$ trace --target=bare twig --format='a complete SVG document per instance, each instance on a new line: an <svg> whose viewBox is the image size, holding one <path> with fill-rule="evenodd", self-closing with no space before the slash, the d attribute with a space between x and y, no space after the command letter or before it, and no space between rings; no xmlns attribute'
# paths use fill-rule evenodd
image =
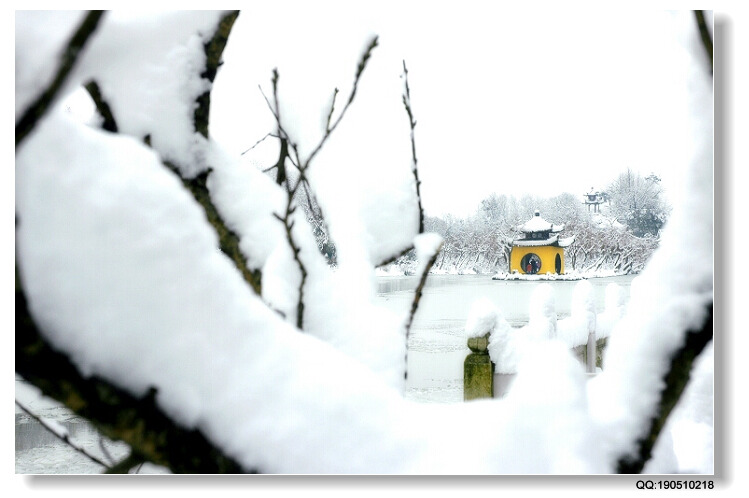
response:
<svg viewBox="0 0 749 498"><path fill-rule="evenodd" d="M252 150L265 140L270 137L273 137L278 138L278 136L273 134L269 132L250 147L241 153L239 155L243 155Z"/></svg>
<svg viewBox="0 0 749 498"><path fill-rule="evenodd" d="M420 187L421 183L418 173L418 163L416 151L415 136L414 132L416 124L411 105L410 87L408 81L408 71L405 61L403 61L404 92L402 96L402 101L409 120L412 160L412 171L414 178L418 209L419 213L418 234L424 233L424 214L420 192ZM413 245L409 245L398 253L390 256L379 263L377 266L383 266L391 263L403 256L413 249Z"/></svg>
<svg viewBox="0 0 749 498"><path fill-rule="evenodd" d="M360 79L371 55L373 51L378 45L378 37L374 36L368 45L358 64L351 92L347 101L337 118L330 125L330 119L332 116L333 110L332 105L328 119L328 123L326 127L326 132L316 147L314 148L305 161L305 165L309 165L312 160L322 148L332 133L344 117L348 109L353 102L357 92ZM337 88L335 93L337 95Z"/></svg>
<svg viewBox="0 0 749 498"><path fill-rule="evenodd" d="M283 223L288 243L301 275L298 293L296 325L302 331L304 323L304 288L307 277L307 270L300 255L301 249L294 238L293 231L294 223L291 218L295 210L294 198L302 186L314 216L319 215L319 219L325 224L322 209L315 211L311 204L314 194L307 178L306 174L314 158L319 152L342 120L355 98L361 77L373 50L377 45L377 39L376 35L369 43L358 64L351 92L345 105L334 120L334 116L336 99L339 91L336 87L333 93L330 109L327 116L325 132L319 142L306 157L303 157L296 142L284 127L280 109L278 91L279 71L274 68L271 80L273 92L273 102L266 96L261 87L260 91L276 121L279 139L281 140L281 153L278 163L269 169L279 168L277 183L284 186L288 195L284 214L274 214L277 219ZM294 165L298 172L298 176L293 180L285 173L281 179L281 172L287 158Z"/></svg>
<svg viewBox="0 0 749 498"><path fill-rule="evenodd" d="M143 464L145 460L140 456L133 452L131 452L128 456L113 466L107 469L106 474L127 474L129 470L137 466L139 467Z"/></svg>
<svg viewBox="0 0 749 498"><path fill-rule="evenodd" d="M693 11L694 12L702 44L709 59L710 65L710 74L713 75L713 42L711 34L708 28L704 14L704 12L700 10Z"/></svg>
<svg viewBox="0 0 749 498"><path fill-rule="evenodd" d="M272 83L274 102L275 114L277 121L280 127L280 105L278 97L278 89L279 73L277 69L278 68L274 68L272 75Z"/></svg>
<svg viewBox="0 0 749 498"><path fill-rule="evenodd" d="M288 147L288 140L284 138L280 138L280 149L278 161L274 167L277 169L276 180L277 185L282 185L287 182L286 164L286 160L289 156Z"/></svg>
<svg viewBox="0 0 749 498"><path fill-rule="evenodd" d="M258 87L264 99L276 122L278 137L282 142L282 157L284 154L284 142L286 145L285 157L289 159L300 172L304 167L300 161L300 157L296 143L292 139L289 133L284 128L281 117L280 110L280 106L278 96L278 85L279 75L278 70L274 68L271 79L273 94L273 104L265 94L261 86ZM289 148L296 155L296 161L289 153Z"/></svg>
<svg viewBox="0 0 749 498"><path fill-rule="evenodd" d="M104 437L100 434L99 433L98 443L100 450L102 453L107 459L111 464L114 464L114 459L109 452L106 447L104 443Z"/></svg>
<svg viewBox="0 0 749 498"><path fill-rule="evenodd" d="M376 267L381 267L387 265L396 261L400 258L404 256L414 249L414 245L409 245L396 254L391 255L377 264Z"/></svg>
<svg viewBox="0 0 749 498"><path fill-rule="evenodd" d="M414 117L411 105L410 87L408 81L408 72L405 60L403 60L404 93L402 99L409 121L412 156L412 170L414 177L419 214L419 223L418 234L424 233L424 215L420 191L420 182L418 174L418 162L416 153L415 136L415 132L416 121ZM430 270L436 262L443 244L440 244L440 246L434 253L427 262L424 268L418 285L415 291L409 316L405 327L407 345L411 328L428 276ZM407 368L404 377L407 378Z"/></svg>
<svg viewBox="0 0 749 498"><path fill-rule="evenodd" d="M327 116L326 125L326 133L330 132L331 128L331 123L332 117L334 112L336 99L339 92L339 88L335 88L331 101L331 104L329 112Z"/></svg>
<svg viewBox="0 0 749 498"><path fill-rule="evenodd" d="M442 244L440 246L437 250L436 249L424 267L418 284L415 290L411 308L405 327L406 353L406 368L404 374L404 379L408 377L407 361L408 353L408 342L410 334L410 330L423 293L424 288L426 284L429 272L435 263L441 250Z"/></svg>
<svg viewBox="0 0 749 498"><path fill-rule="evenodd" d="M66 46L54 78L44 92L29 106L16 124L15 131L16 148L33 129L38 121L44 116L50 105L56 97L74 66L85 45L96 30L103 15L104 11L90 11L86 16Z"/></svg>
<svg viewBox="0 0 749 498"><path fill-rule="evenodd" d="M119 131L111 109L107 102L103 98L101 91L96 81L91 81L85 85L85 87L92 99L99 113L103 119L102 128L107 131L115 133Z"/></svg>
<svg viewBox="0 0 749 498"><path fill-rule="evenodd" d="M303 330L304 320L304 292L306 281L308 274L305 266L300 256L301 249L295 242L292 232L294 225L294 221L290 219L295 210L292 201L293 195L289 194L286 210L283 216L274 213L274 216L283 223L288 243L292 251L293 257L300 271L300 280L298 288L298 294L296 320L296 325L299 330Z"/></svg>
<svg viewBox="0 0 749 498"><path fill-rule="evenodd" d="M281 143L280 156L278 162L273 168L278 168L277 184L284 186L287 196L287 200L283 215L273 214L284 226L285 234L294 259L300 272L300 281L298 289L296 325L299 330L303 330L304 322L304 292L307 275L307 270L300 256L301 249L294 239L293 232L294 222L291 218L296 210L294 199L296 193L304 178L305 167L296 166L299 171L299 176L293 183L285 171L285 162L287 158L291 159L289 148L298 156L298 151L295 145L290 139L288 133L284 130L280 113L278 90L279 72L274 68L272 77L273 99L273 106L263 92L264 98L275 118Z"/></svg>
<svg viewBox="0 0 749 498"><path fill-rule="evenodd" d="M42 425L45 429L72 449L83 455L95 463L109 469L110 465L104 462L95 456L91 454L86 450L70 439L67 431L63 434L45 419L37 415L17 400L15 400L15 404L22 410Z"/></svg>
<svg viewBox="0 0 749 498"><path fill-rule="evenodd" d="M415 185L419 211L419 228L418 233L423 233L424 229L424 214L422 206L422 202L420 192L420 187L421 183L418 174L416 149L414 132L416 124L413 115L411 104L410 90L408 80L408 71L404 59L403 64L404 92L403 97L403 103L409 118L412 157L412 169L415 181Z"/></svg>

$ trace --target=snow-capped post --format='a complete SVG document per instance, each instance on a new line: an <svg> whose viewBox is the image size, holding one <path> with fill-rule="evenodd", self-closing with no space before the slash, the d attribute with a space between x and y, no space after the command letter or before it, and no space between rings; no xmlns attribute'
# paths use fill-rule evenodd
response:
<svg viewBox="0 0 749 498"><path fill-rule="evenodd" d="M498 322L498 314L495 308L488 299L482 299L474 303L468 317L465 329L468 347L471 351L464 361L464 401L483 398L492 398L494 394L494 367L489 354L489 345L491 333L495 330Z"/></svg>
<svg viewBox="0 0 749 498"><path fill-rule="evenodd" d="M541 341L557 338L557 320L556 307L553 289L549 283L541 283L535 289L530 297L529 310L528 333L530 339Z"/></svg>
<svg viewBox="0 0 749 498"><path fill-rule="evenodd" d="M493 364L488 353L489 333L479 337L469 337L467 342L471 352L466 358L464 362L464 401L482 398L493 398Z"/></svg>
<svg viewBox="0 0 749 498"><path fill-rule="evenodd" d="M596 311L595 302L593 296L593 288L590 282L586 280L582 280L576 284L573 292L572 315L576 320L587 338L585 357L586 369L586 373L595 373L596 369Z"/></svg>
<svg viewBox="0 0 749 498"><path fill-rule="evenodd" d="M596 352L596 343L595 330L593 330L588 333L587 349L586 360L586 372L590 374L591 373L595 373L596 369L596 361L597 357Z"/></svg>

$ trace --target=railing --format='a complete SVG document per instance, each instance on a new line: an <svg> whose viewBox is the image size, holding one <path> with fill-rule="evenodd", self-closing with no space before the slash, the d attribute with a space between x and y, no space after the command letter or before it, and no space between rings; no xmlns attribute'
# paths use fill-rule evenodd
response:
<svg viewBox="0 0 749 498"><path fill-rule="evenodd" d="M596 313L592 285L584 279L575 286L570 316L557 321L552 287L548 284L540 284L531 298L529 324L520 328L513 328L503 319L500 312L488 301L476 302L466 324L467 343L470 351L464 362L464 401L482 398L503 397L508 391L517 371L517 362L521 354L533 354L533 341L560 340L568 345L573 353L585 366L586 372L592 376L603 367L603 353L610 333L623 314L625 300L619 285L612 283L606 288L605 311Z"/></svg>

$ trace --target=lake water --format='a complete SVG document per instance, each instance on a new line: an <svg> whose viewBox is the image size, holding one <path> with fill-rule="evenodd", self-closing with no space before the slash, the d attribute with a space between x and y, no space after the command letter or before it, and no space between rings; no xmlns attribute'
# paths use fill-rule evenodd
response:
<svg viewBox="0 0 749 498"><path fill-rule="evenodd" d="M477 300L484 297L490 299L513 327L520 327L528 322L530 297L541 281L495 280L485 275L432 275L427 281L410 334L408 348L408 377L406 391L407 398L426 403L450 403L463 401L463 363L469 351L466 344L464 326L472 305ZM378 301L386 307L399 311L410 309L418 277L378 277ZM569 316L573 291L579 281L544 281L552 286L558 319ZM604 310L605 288L611 283L617 283L628 300L630 284L634 276L591 278L598 313Z"/></svg>
<svg viewBox="0 0 749 498"><path fill-rule="evenodd" d="M410 334L408 348L408 374L406 397L423 403L450 403L463 401L463 363L468 352L464 331L465 323L472 304L479 298L486 297L494 303L511 325L518 327L527 323L530 298L533 291L541 282L535 281L494 281L490 276L472 275L432 275L428 280ZM99 473L103 469L60 442L38 423L16 408L16 473L67 474ZM42 405L38 413L57 421L68 428L72 437L89 451L104 459L107 452L115 461L127 454L126 444L103 441L91 426L62 407L50 402ZM378 277L377 302L400 313L409 310L418 281L418 277ZM548 281L553 289L558 318L569 316L572 293L577 281ZM605 287L612 282L619 284L628 298L632 276L590 279L599 312L604 310ZM148 473L164 472L160 467L150 466L142 469Z"/></svg>

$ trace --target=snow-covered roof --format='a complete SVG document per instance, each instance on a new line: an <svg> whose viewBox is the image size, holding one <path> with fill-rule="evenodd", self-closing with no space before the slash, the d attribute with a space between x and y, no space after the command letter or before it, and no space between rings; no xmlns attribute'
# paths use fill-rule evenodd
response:
<svg viewBox="0 0 749 498"><path fill-rule="evenodd" d="M563 248L569 246L574 242L575 238L574 236L570 237L564 238L558 240L558 245Z"/></svg>
<svg viewBox="0 0 749 498"><path fill-rule="evenodd" d="M519 228L524 232L537 232L548 231L557 232L561 231L564 227L564 225L554 225L550 223L546 220L540 216L540 212L536 210L533 217Z"/></svg>
<svg viewBox="0 0 749 498"><path fill-rule="evenodd" d="M556 245L563 248L570 246L574 242L575 238L574 236L565 238L559 238L556 234L546 239L516 239L512 242L514 246L527 247L531 247L551 245Z"/></svg>
<svg viewBox="0 0 749 498"><path fill-rule="evenodd" d="M550 237L545 239L517 239L512 243L516 246L528 247L539 246L553 245L557 244L558 240L558 235L554 235Z"/></svg>

